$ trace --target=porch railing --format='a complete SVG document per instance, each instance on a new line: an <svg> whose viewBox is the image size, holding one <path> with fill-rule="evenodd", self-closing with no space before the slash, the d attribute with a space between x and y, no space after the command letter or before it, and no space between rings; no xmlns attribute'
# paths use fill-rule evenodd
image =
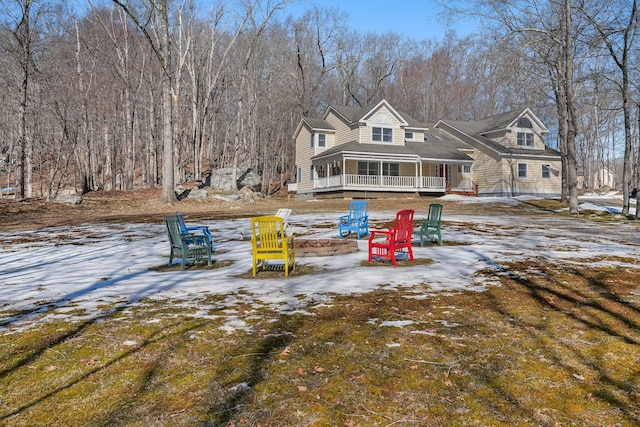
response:
<svg viewBox="0 0 640 427"><path fill-rule="evenodd" d="M402 189L419 190L423 189L428 190L440 190L444 191L446 186L445 178L441 177L391 176L365 175L349 174L346 174L314 179L314 189L347 188L359 188Z"/></svg>

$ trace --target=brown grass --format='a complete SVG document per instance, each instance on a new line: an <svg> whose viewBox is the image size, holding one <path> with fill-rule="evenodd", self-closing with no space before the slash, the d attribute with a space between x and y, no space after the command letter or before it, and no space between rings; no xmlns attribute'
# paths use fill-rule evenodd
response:
<svg viewBox="0 0 640 427"><path fill-rule="evenodd" d="M0 329L0 426L401 426L631 426L640 425L640 269L578 268L575 263L551 265L535 258L525 262L505 264L495 278L502 283L483 292L433 293L428 286L376 291L361 295L332 295L330 300L309 303L304 312L281 312L228 295L202 295L200 301L145 300L136 304L104 303L101 318L76 320L67 310L52 308L48 313L0 311L6 327L14 319L29 319L27 328L11 326ZM116 217L112 213L96 211L95 217L77 216L77 222ZM398 272L430 263L426 258L397 266ZM57 224L62 214L54 213L50 218L37 220L37 224ZM313 274L313 270L300 264L293 275ZM256 278L282 276L282 271L264 271ZM162 213L138 213L154 220ZM380 262L371 268L395 268ZM62 320L50 316L63 313Z"/></svg>
<svg viewBox="0 0 640 427"><path fill-rule="evenodd" d="M637 270L580 269L531 262L507 265L509 274L501 278L503 283L480 293L434 294L426 298L415 298L416 289L384 290L356 296L335 296L330 304L309 305L307 314L285 314L241 303L230 306L222 304L222 296L205 297L198 305L207 308L208 317L197 316L178 301L146 301L134 306L111 306L102 318L91 321L43 321L26 330L6 331L0 337L0 423L10 426L56 425L61 426L125 425L227 426L448 425L632 426L640 423L639 378L640 313ZM228 333L222 326L238 317L246 326Z"/></svg>

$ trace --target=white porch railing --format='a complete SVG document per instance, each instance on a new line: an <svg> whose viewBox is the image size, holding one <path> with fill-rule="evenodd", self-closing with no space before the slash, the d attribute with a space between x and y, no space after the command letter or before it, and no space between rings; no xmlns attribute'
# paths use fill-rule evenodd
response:
<svg viewBox="0 0 640 427"><path fill-rule="evenodd" d="M360 188L365 189L380 188L378 189L401 190L405 189L414 190L429 190L444 191L446 187L445 178L441 177L391 176L346 174L314 179L314 189L343 189L345 188L356 189Z"/></svg>
<svg viewBox="0 0 640 427"><path fill-rule="evenodd" d="M445 189L446 185L445 178L443 177L422 177L422 188L427 189Z"/></svg>

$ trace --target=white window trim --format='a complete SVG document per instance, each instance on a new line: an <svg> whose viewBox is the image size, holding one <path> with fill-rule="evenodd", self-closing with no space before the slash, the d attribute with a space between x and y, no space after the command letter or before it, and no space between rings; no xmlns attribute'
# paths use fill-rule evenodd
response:
<svg viewBox="0 0 640 427"><path fill-rule="evenodd" d="M520 179L527 179L528 177L528 164L526 163L517 163L517 178ZM525 175L523 176L520 175L520 166L523 165L524 165L524 169Z"/></svg>
<svg viewBox="0 0 640 427"><path fill-rule="evenodd" d="M549 164L542 164L541 167L541 178L544 179L551 179L551 165ZM545 166L547 171L547 176L545 176Z"/></svg>
<svg viewBox="0 0 640 427"><path fill-rule="evenodd" d="M318 140L317 144L319 148L323 148L326 147L326 134L322 133L318 133L320 134L317 134Z"/></svg>
<svg viewBox="0 0 640 427"><path fill-rule="evenodd" d="M532 129L524 128L519 128L516 133L516 145L519 147L534 147L535 145L535 133ZM524 141L523 145L519 143L519 134L523 134ZM531 135L531 145L527 144L527 135Z"/></svg>
<svg viewBox="0 0 640 427"><path fill-rule="evenodd" d="M372 129L371 134L371 138L372 142L389 144L387 143L393 143L393 129L392 127L384 126L373 126ZM380 139L375 139L374 134L374 130L379 128L380 132ZM390 133L390 139L387 141L385 141L385 130L388 130Z"/></svg>

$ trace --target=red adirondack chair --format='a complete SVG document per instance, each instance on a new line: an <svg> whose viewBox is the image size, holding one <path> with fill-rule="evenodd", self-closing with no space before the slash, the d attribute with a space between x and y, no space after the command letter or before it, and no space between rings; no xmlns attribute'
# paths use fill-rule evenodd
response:
<svg viewBox="0 0 640 427"><path fill-rule="evenodd" d="M397 266L396 257L397 252L403 253L405 249L409 256L411 263L414 259L411 245L414 210L405 209L397 212L395 220L394 227L387 230L371 230L369 241L368 260L370 263L374 258L383 258L390 259L393 265Z"/></svg>

